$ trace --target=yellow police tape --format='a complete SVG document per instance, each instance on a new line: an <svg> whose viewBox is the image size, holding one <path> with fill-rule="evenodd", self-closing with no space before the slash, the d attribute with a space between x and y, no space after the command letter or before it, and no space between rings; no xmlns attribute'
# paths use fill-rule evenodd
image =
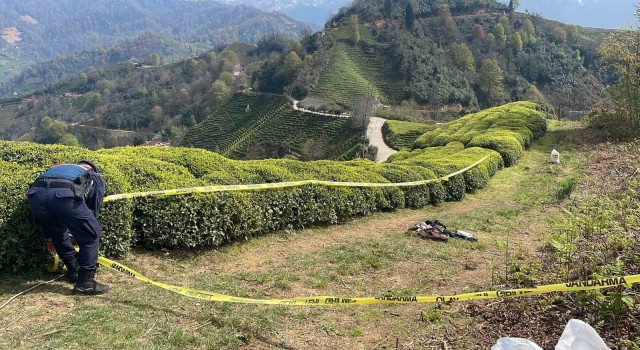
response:
<svg viewBox="0 0 640 350"><path fill-rule="evenodd" d="M398 297L390 296L368 297L350 297L320 296L300 297L285 299L258 299L237 297L201 290L176 286L155 281L124 265L103 257L98 257L98 263L103 266L111 268L124 273L139 280L190 298L212 301L251 304L287 305L310 306L355 305L388 304L431 303L461 301L532 296L554 292L570 292L592 290L620 286L630 287L632 284L640 282L640 275L635 275L549 285L540 286L532 288L477 292L445 296L406 296Z"/></svg>
<svg viewBox="0 0 640 350"><path fill-rule="evenodd" d="M223 294L172 285L155 281L124 265L100 256L97 261L100 265L114 269L142 281L187 297L211 301L253 304L288 305L304 305L308 306L390 304L427 303L460 301L532 296L554 292L570 292L592 290L620 286L629 287L633 284L640 282L640 275L636 275L541 286L532 288L477 292L445 296L404 296L354 297L316 296L282 299L259 299L236 297ZM184 194L283 188L311 185L317 185L339 187L406 187L419 186L431 183L446 181L475 167L485 161L489 156L485 157L465 168L450 174L434 179L397 183L376 183L340 182L317 180L310 180L275 183L240 185L218 185L167 190L150 191L111 195L104 198L104 202L141 197L158 196L170 196ZM61 263L57 260L51 263L50 271L61 271Z"/></svg>
<svg viewBox="0 0 640 350"><path fill-rule="evenodd" d="M103 201L107 202L124 199L155 196L169 196L185 194L234 191L285 188L309 185L317 185L338 187L411 187L449 180L449 178L459 175L477 166L486 160L489 156L487 155L471 165L455 172L438 178L432 179L398 183L374 183L352 182L342 182L318 180L307 180L287 182L239 185L217 185L176 189L139 192L111 195L105 197Z"/></svg>

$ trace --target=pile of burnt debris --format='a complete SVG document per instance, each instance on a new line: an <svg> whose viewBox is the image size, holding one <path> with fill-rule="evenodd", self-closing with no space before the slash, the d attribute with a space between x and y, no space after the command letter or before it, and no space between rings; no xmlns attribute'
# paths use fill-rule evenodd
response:
<svg viewBox="0 0 640 350"><path fill-rule="evenodd" d="M461 239L476 242L477 238L472 234L466 231L455 229L449 229L443 224L437 220L428 220L415 224L408 232L416 234L423 239L427 239L446 242L451 238Z"/></svg>

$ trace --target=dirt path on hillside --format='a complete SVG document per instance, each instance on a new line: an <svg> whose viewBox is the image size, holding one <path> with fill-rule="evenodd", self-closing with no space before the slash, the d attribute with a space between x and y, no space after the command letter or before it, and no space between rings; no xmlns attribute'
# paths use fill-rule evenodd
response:
<svg viewBox="0 0 640 350"><path fill-rule="evenodd" d="M397 153L397 151L388 146L384 141L382 132L382 128L387 119L376 117L371 117L370 122L368 126L367 133L369 140L369 145L377 147L378 151L376 157L376 162L380 163L386 161L392 154Z"/></svg>
<svg viewBox="0 0 640 350"><path fill-rule="evenodd" d="M316 115L332 117L343 118L351 118L350 114L345 113L339 114L335 114L320 112L310 110L297 106L300 101L293 99L291 99L292 103L292 108L297 111L301 111L307 113Z"/></svg>
<svg viewBox="0 0 640 350"><path fill-rule="evenodd" d="M378 150L375 161L379 163L386 161L391 155L397 152L397 151L388 146L384 141L382 133L382 128L387 119L377 117L371 117L367 130L367 136L369 140L369 145L377 148ZM299 100L292 100L292 108L297 111L323 116L346 118L350 118L350 115L346 114L332 114L313 111L298 107Z"/></svg>

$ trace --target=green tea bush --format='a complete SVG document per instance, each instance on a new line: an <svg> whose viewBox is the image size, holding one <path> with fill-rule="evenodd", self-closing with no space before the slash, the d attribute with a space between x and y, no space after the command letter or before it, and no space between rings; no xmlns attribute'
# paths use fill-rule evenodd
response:
<svg viewBox="0 0 640 350"><path fill-rule="evenodd" d="M425 133L416 140L414 148L425 148L445 145L451 142L459 142L468 147L476 146L495 150L501 154L506 166L513 165L522 155L525 149L535 140L544 135L546 128L547 109L534 102L525 101L512 103L478 112L444 124L431 131Z"/></svg>
<svg viewBox="0 0 640 350"><path fill-rule="evenodd" d="M346 152L358 143L360 133L354 129L349 119L317 115L291 109L289 101L283 96L236 93L223 107L189 130L182 141L183 145L197 147L217 152L226 157L236 159L261 159L273 157L274 152L286 150L287 154L296 154L303 159L329 159L354 158L357 152ZM188 168L188 158L180 163ZM311 150L313 155L306 154ZM195 171L194 175L199 176Z"/></svg>
<svg viewBox="0 0 640 350"><path fill-rule="evenodd" d="M413 122L394 120L387 120L383 125L382 132L385 143L396 150L407 149L411 149L417 138L429 131L435 129L436 124L428 124Z"/></svg>
<svg viewBox="0 0 640 350"><path fill-rule="evenodd" d="M29 185L33 180L33 169L0 161L0 199L0 270L9 271L16 271L28 265L44 265L44 243L40 235L39 230L32 217L25 196Z"/></svg>

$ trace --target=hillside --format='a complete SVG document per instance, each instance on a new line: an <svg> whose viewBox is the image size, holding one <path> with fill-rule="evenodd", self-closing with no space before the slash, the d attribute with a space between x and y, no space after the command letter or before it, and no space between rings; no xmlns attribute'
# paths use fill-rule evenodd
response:
<svg viewBox="0 0 640 350"><path fill-rule="evenodd" d="M333 18L330 26L303 43L308 58L289 84L284 84L267 71L258 77L261 91L291 93L306 108L330 110L349 110L365 96L374 96L384 104L395 104L408 99L419 109L444 109L459 110L461 114L510 101L537 99L550 101L563 117L571 111L582 111L602 97L605 84L610 83L610 77L602 76L596 50L607 32L567 25L522 13L511 13L503 4L488 0L465 2L418 2L415 7L385 6L383 1L364 2L357 1Z"/></svg>
<svg viewBox="0 0 640 350"><path fill-rule="evenodd" d="M125 39L115 46L100 47L63 57L31 64L20 73L0 86L0 95L11 96L15 94L20 95L30 94L35 91L41 92L52 85L76 75L93 71L127 61L151 65L151 54L157 54L165 64L183 60L189 57L196 56L210 50L209 45L186 44L177 40L165 38L153 33L145 33L131 40Z"/></svg>
<svg viewBox="0 0 640 350"><path fill-rule="evenodd" d="M207 149L235 159L281 158L287 156L293 156L305 160L330 159L338 160L355 158L357 151L357 147L363 134L354 128L351 121L346 118L320 116L292 110L289 100L281 96L261 95L249 95L238 93L220 109L214 112L188 132L183 140L181 145Z"/></svg>
<svg viewBox="0 0 640 350"><path fill-rule="evenodd" d="M290 37L297 37L301 32L309 27L279 13L267 13L245 6L232 6L214 1L146 0L91 1L87 0L76 1L66 0L47 2L35 0L7 0L0 3L0 24L6 28L17 28L11 33L20 32L19 41L7 40L0 40L0 69L4 78L17 75L21 69L34 62L75 54L98 47L110 47L119 45L125 39L131 40L146 32L152 32L159 36L178 41L181 45L205 46L209 49L235 41L257 42L264 34L277 33Z"/></svg>
<svg viewBox="0 0 640 350"><path fill-rule="evenodd" d="M140 63L127 61L79 74L74 74L47 86L41 86L41 90L17 101L18 109L15 105L5 107L0 104L4 118L2 131L7 139L19 139L50 143L60 142L60 129L76 138L80 144L93 149L143 143L151 139L177 142L188 128L203 120L210 112L218 107L212 95L212 84L221 78L228 93L248 88L252 65L260 65L261 55L254 53L259 47L253 44L236 42L223 48L173 63L166 63L161 55L155 54ZM162 45L167 42L149 34L131 43L131 52L145 52L143 43ZM47 70L51 66L43 63L39 71L25 78L25 84L39 85L39 80L56 73ZM42 122L46 116L58 122L58 131L52 130ZM98 59L110 57L114 52L110 51L96 51ZM92 62L96 56L88 56L88 61L72 61L71 66ZM247 68L236 76L232 72L237 65ZM51 62L63 71L66 67L58 64L66 61ZM118 137L127 133L131 136L126 138Z"/></svg>

